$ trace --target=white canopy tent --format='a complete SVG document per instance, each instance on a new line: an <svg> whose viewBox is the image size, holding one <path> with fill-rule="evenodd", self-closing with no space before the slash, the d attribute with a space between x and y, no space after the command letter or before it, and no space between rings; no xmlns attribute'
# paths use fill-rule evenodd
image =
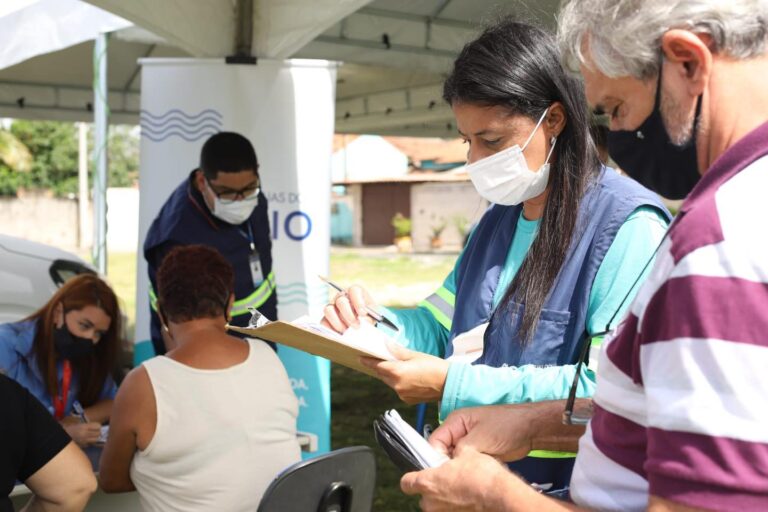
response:
<svg viewBox="0 0 768 512"><path fill-rule="evenodd" d="M136 59L144 57L224 57L235 53L240 45L259 58L318 58L345 62L338 75L336 131L346 133L369 133L423 136L451 136L455 133L450 112L441 100L441 82L459 48L485 23L506 12L552 27L558 0L332 0L91 0L9 0L3 3L23 6L12 13L0 11L0 42L26 60L9 66L0 51L0 116L91 121L93 100L92 40L97 32L111 32L108 53L110 123L138 123L141 70ZM79 33L81 37L44 37L54 31L41 20L56 21L61 32ZM5 21L25 11L33 31ZM75 5L79 12L90 9L88 26L75 28ZM20 51L28 46L24 41L35 41L36 52Z"/></svg>

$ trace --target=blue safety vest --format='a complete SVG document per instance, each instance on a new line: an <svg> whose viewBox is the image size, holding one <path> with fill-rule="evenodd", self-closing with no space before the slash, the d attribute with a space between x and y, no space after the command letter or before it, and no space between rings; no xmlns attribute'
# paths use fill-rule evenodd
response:
<svg viewBox="0 0 768 512"><path fill-rule="evenodd" d="M144 256L147 262L150 281L151 335L156 354L166 353L160 332L160 324L156 312L156 273L165 255L176 245L203 244L217 249L233 267L235 279L235 302L230 323L245 327L251 317L247 307L254 307L271 319L277 319L277 299L275 291L276 283L272 269L271 240L266 197L260 191L258 204L249 219L239 227L222 221L211 214L201 194L192 183L194 170L189 178L180 184L170 196L151 225L144 243ZM251 232L253 237L253 244L258 252L264 281L254 284L249 264L251 252Z"/></svg>
<svg viewBox="0 0 768 512"><path fill-rule="evenodd" d="M532 339L529 343L523 343L519 335L523 306L519 304L501 305L494 311L493 299L522 210L522 205L510 206L493 205L479 222L464 252L456 273L456 294L450 334L451 339L483 323L490 323L485 333L483 355L474 363L495 367L528 365L565 365L577 363L580 348L587 337L587 315L592 285L596 274L619 229L634 210L642 206L652 206L670 217L658 196L634 181L619 175L611 169L604 168L596 181L589 186L580 206L572 242L563 264L544 305ZM553 482L557 488L568 485L573 464L573 455L554 452L537 452L509 467L522 474L528 481L542 483ZM448 343L446 358L452 353L452 344Z"/></svg>

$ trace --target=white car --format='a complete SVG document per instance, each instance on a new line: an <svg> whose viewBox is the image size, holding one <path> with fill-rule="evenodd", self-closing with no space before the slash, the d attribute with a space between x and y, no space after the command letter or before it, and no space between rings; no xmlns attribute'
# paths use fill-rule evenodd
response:
<svg viewBox="0 0 768 512"><path fill-rule="evenodd" d="M77 256L52 246L0 234L0 323L18 321L39 309L67 279L81 273L96 273L96 269Z"/></svg>

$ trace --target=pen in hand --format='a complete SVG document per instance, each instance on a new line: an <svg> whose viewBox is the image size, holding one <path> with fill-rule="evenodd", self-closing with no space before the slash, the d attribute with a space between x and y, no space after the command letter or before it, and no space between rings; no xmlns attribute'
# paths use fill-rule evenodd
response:
<svg viewBox="0 0 768 512"><path fill-rule="evenodd" d="M365 308L366 314L376 321L377 323L381 323L399 333L399 328L391 321L381 314L372 308L366 305ZM346 290L334 283L328 279L322 276L318 276L319 278L333 288L342 293L346 293Z"/></svg>
<svg viewBox="0 0 768 512"><path fill-rule="evenodd" d="M72 405L74 411L74 415L80 419L82 423L88 423L88 421L83 408L79 401L75 400Z"/></svg>

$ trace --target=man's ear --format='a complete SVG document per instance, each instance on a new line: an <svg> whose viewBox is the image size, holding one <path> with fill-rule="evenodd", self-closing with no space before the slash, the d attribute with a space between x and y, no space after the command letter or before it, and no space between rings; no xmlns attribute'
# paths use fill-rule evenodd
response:
<svg viewBox="0 0 768 512"><path fill-rule="evenodd" d="M690 95L697 96L701 94L706 87L712 68L713 54L711 48L711 38L705 34L696 34L687 30L679 29L668 30L662 37L661 48L668 64L664 71L665 75L671 73L677 75L677 79L685 81Z"/></svg>

